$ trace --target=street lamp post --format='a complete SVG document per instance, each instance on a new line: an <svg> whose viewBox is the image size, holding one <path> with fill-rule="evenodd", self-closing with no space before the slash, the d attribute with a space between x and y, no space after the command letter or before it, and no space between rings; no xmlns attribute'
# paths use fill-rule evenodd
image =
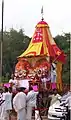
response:
<svg viewBox="0 0 71 120"><path fill-rule="evenodd" d="M3 62L2 63L3 59L2 61L3 53L3 19L4 7L4 0L2 0L2 24L1 37L1 60L0 61L1 61L0 65L1 63L0 67L1 71L0 72L0 84L2 81L2 72L3 64L2 66Z"/></svg>

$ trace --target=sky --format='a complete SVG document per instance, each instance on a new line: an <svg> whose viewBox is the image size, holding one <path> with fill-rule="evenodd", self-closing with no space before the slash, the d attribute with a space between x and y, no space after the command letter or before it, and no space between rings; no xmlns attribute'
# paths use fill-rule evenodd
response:
<svg viewBox="0 0 71 120"><path fill-rule="evenodd" d="M26 35L29 35L27 36L32 37L33 34L35 29L36 24L41 20L41 9L43 5L44 17L44 19L48 24L50 28L53 38L54 37L59 34L63 34L63 32L71 32L71 0L4 0L4 30L9 30L13 27L14 29L19 30L21 28L23 28ZM1 28L1 12L2 0L0 0L0 30Z"/></svg>

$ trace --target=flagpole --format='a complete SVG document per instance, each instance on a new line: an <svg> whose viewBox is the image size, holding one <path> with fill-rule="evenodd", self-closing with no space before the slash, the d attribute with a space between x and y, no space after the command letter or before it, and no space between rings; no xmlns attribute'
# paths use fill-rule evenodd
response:
<svg viewBox="0 0 71 120"><path fill-rule="evenodd" d="M42 5L41 11L42 19L41 18L42 22L44 20L43 15L43 7Z"/></svg>
<svg viewBox="0 0 71 120"><path fill-rule="evenodd" d="M4 0L2 0L2 24L1 37L1 61L0 65L1 63L0 70L1 68L0 75L0 83L2 83L2 74L3 64L2 66L3 62L2 58L3 56L3 19L4 7Z"/></svg>

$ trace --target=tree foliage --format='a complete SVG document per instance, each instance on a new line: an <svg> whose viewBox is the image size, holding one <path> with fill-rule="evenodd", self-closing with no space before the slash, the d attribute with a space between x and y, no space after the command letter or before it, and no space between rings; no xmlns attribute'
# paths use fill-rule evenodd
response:
<svg viewBox="0 0 71 120"><path fill-rule="evenodd" d="M17 61L17 57L24 51L25 51L25 50L27 47L30 41L30 38L24 34L23 30L21 29L18 31L17 31L12 28L10 31L11 32L4 31L3 38L4 38L3 41L3 76L10 76L14 69L14 67Z"/></svg>

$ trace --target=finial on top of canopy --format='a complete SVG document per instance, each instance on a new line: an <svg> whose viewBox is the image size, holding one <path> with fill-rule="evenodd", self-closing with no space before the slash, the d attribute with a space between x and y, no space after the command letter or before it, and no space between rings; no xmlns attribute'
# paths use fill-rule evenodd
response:
<svg viewBox="0 0 71 120"><path fill-rule="evenodd" d="M43 15L43 7L42 5L41 11L42 19L41 18L42 22L44 20Z"/></svg>

